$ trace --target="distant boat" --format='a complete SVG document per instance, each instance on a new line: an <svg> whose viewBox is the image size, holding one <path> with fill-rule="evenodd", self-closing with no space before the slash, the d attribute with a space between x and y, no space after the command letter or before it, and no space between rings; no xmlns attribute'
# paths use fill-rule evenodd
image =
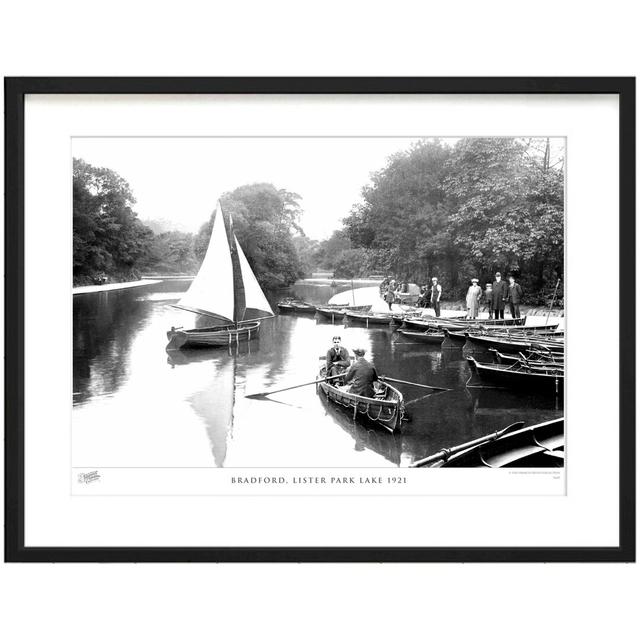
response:
<svg viewBox="0 0 640 640"><path fill-rule="evenodd" d="M352 305L325 305L316 307L316 312L319 317L326 319L335 320L335 318L343 319L347 311L364 312L368 312L372 305L350 306Z"/></svg>
<svg viewBox="0 0 640 640"><path fill-rule="evenodd" d="M279 302L277 306L280 312L290 312L308 314L315 314L316 310L316 306L297 299L288 298Z"/></svg>
<svg viewBox="0 0 640 640"><path fill-rule="evenodd" d="M187 330L173 327L166 333L169 341L167 349L198 347L227 346L258 337L261 319L274 316L273 312L254 274L234 233L231 215L223 212L220 202L218 202L208 249L198 273L185 294L174 307L212 318L212 326Z"/></svg>

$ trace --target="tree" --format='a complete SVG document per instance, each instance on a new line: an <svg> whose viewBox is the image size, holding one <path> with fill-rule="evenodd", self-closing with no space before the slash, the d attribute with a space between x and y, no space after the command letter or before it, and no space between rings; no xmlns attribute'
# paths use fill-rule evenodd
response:
<svg viewBox="0 0 640 640"><path fill-rule="evenodd" d="M466 138L449 147L437 141L421 142L390 157L385 167L372 175L370 184L362 189L362 202L355 205L344 223L352 248L364 249L363 265L368 261L373 270L391 273L400 278L422 283L434 275L438 276L448 297L461 297L470 277L488 279L496 269L519 274L530 301L534 301L534 292L548 289L562 273L564 248L563 233L564 208L562 157L553 158L548 141L538 139L490 138Z"/></svg>
<svg viewBox="0 0 640 640"><path fill-rule="evenodd" d="M110 169L94 167L81 159L73 159L73 279L101 272L109 274L132 273L148 252L153 236L152 231L142 224L133 210L135 200L128 183L118 174Z"/></svg>
<svg viewBox="0 0 640 640"><path fill-rule="evenodd" d="M435 264L447 258L454 259L456 251L448 232L443 181L446 163L452 151L438 141L414 143L407 151L394 154L383 169L372 175L371 184L364 187L362 191L363 202L354 206L344 223L353 246L369 249L375 258L377 269L391 272L402 278L426 279L433 270Z"/></svg>

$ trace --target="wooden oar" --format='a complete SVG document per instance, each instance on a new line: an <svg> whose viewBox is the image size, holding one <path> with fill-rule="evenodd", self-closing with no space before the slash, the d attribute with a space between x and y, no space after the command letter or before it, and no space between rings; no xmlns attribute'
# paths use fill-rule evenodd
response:
<svg viewBox="0 0 640 640"><path fill-rule="evenodd" d="M451 391L451 389L421 384L399 379L392 378L385 376L380 376L379 379L383 381L388 381L398 383L405 384L422 388L425 388L440 391Z"/></svg>
<svg viewBox="0 0 640 640"><path fill-rule="evenodd" d="M245 398L253 399L257 399L265 397L265 396L284 391L301 387L317 383L317 382L330 380L343 377L343 374L335 375L336 376L327 377L311 381L300 384L278 389L259 393L246 395Z"/></svg>
<svg viewBox="0 0 640 640"><path fill-rule="evenodd" d="M499 438L511 431L518 430L524 426L524 422L517 422L493 433L448 449L442 449L437 453L413 463L410 467L416 468L445 459L446 460L454 454L470 448Z"/></svg>

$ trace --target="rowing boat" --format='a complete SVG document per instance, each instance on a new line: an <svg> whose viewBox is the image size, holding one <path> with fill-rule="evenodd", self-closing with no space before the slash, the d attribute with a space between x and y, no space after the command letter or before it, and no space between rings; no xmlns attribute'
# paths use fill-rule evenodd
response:
<svg viewBox="0 0 640 640"><path fill-rule="evenodd" d="M406 315L402 317L405 327L424 330L431 328L440 328L441 325L445 326L450 322L456 322L464 317L462 316L449 319L444 319L432 316L421 316L413 317L410 315Z"/></svg>
<svg viewBox="0 0 640 640"><path fill-rule="evenodd" d="M329 319L333 321L336 319L343 319L347 311L364 312L368 312L372 305L353 306L345 305L327 305L325 306L319 306L316 308L316 312L319 317Z"/></svg>
<svg viewBox="0 0 640 640"><path fill-rule="evenodd" d="M526 363L521 361L508 365L478 362L475 358L468 356L467 360L473 377L474 373L483 383L487 383L491 386L505 388L518 387L516 388L534 389L559 395L563 394L564 388L564 370L556 367L548 367ZM477 386L467 384L467 386Z"/></svg>
<svg viewBox="0 0 640 640"><path fill-rule="evenodd" d="M393 320L392 314L381 313L361 312L347 310L345 313L345 317L351 322L362 323L369 327L369 325L389 325Z"/></svg>
<svg viewBox="0 0 640 640"><path fill-rule="evenodd" d="M454 331L444 328L443 332L449 346L463 348L466 342L466 336L464 332Z"/></svg>
<svg viewBox="0 0 640 640"><path fill-rule="evenodd" d="M326 381L326 368L322 366L317 379L317 388L331 401L351 411L354 419L359 418L376 424L391 432L400 430L402 420L404 416L404 399L400 391L388 383L380 380L375 383L376 395L372 398L350 393L340 386L335 386Z"/></svg>
<svg viewBox="0 0 640 640"><path fill-rule="evenodd" d="M564 417L526 427L519 423L465 443L440 451L429 457L416 462L410 466L438 468L443 467L526 468L558 468L564 466L565 452Z"/></svg>
<svg viewBox="0 0 640 640"><path fill-rule="evenodd" d="M495 362L499 364L513 364L519 361L523 360L530 363L537 363L552 366L564 367L564 354L555 354L534 349L528 349L525 353L511 354L505 354L494 348L488 349L493 355Z"/></svg>
<svg viewBox="0 0 640 640"><path fill-rule="evenodd" d="M434 329L430 329L426 331L414 331L402 329L398 329L398 333L409 340L430 344L441 344L445 338L445 332Z"/></svg>
<svg viewBox="0 0 640 640"><path fill-rule="evenodd" d="M554 353L564 353L564 339L558 338L557 339L535 335L513 336L504 334L500 335L467 332L465 333L467 342L471 347L478 346L486 348L495 348L505 353L517 353L525 351L536 346Z"/></svg>
<svg viewBox="0 0 640 640"><path fill-rule="evenodd" d="M308 314L315 314L316 310L316 306L302 301L296 300L283 300L277 304L278 309L282 312L290 312Z"/></svg>

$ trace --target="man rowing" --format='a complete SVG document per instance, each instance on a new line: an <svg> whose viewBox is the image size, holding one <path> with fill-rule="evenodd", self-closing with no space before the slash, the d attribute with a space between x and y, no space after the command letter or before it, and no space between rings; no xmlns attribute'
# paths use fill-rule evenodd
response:
<svg viewBox="0 0 640 640"><path fill-rule="evenodd" d="M346 373L344 379L345 384L351 382L350 388L344 390L350 393L370 398L373 397L375 392L373 384L378 378L376 370L374 366L364 358L365 350L360 348L353 349L356 356L356 360Z"/></svg>

